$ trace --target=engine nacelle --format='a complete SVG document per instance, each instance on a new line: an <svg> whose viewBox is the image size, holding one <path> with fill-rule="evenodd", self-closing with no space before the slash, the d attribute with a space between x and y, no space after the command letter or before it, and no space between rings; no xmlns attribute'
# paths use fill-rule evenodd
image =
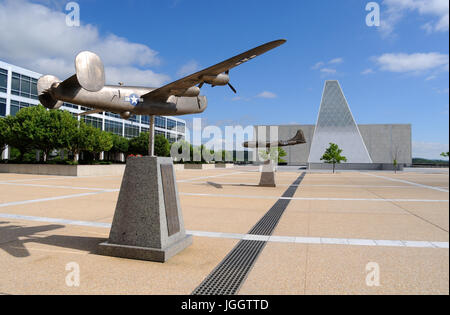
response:
<svg viewBox="0 0 450 315"><path fill-rule="evenodd" d="M131 116L132 114L128 111L121 113L120 115L123 119L128 120Z"/></svg>
<svg viewBox="0 0 450 315"><path fill-rule="evenodd" d="M213 86L221 86L226 85L228 84L230 80L229 75L223 73L216 76L202 76L202 80L206 83L207 83Z"/></svg>
<svg viewBox="0 0 450 315"><path fill-rule="evenodd" d="M178 94L176 96L194 97L196 97L200 95L200 88L196 86L193 86L191 87L185 91Z"/></svg>

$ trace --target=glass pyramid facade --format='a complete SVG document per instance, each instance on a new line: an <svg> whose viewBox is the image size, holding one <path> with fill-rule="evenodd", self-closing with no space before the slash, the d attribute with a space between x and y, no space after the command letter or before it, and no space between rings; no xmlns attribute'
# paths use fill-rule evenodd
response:
<svg viewBox="0 0 450 315"><path fill-rule="evenodd" d="M347 163L372 163L367 149L338 81L326 81L321 103L317 122L311 146L308 163L324 163L320 160L330 143L335 143L343 150L342 155L347 158Z"/></svg>

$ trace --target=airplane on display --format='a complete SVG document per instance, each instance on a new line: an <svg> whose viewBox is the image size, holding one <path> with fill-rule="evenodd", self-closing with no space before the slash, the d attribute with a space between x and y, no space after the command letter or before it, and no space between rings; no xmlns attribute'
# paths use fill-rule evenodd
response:
<svg viewBox="0 0 450 315"><path fill-rule="evenodd" d="M115 86L105 85L105 73L103 64L99 56L92 52L86 51L79 53L75 60L76 74L63 81L52 75L44 75L38 81L38 94L41 104L49 109L59 109L64 102L85 106L94 109L79 115L99 113L106 111L118 114L124 119L128 119L134 115L149 115L174 116L201 113L207 108L207 97L199 95L204 84L209 84L213 86L223 86L227 85L236 93L235 89L230 83L230 70L256 57L285 43L283 39L270 42L233 57L222 62L159 88L136 87L119 85Z"/></svg>
<svg viewBox="0 0 450 315"><path fill-rule="evenodd" d="M246 148L263 148L280 147L291 146L301 144L305 144L306 140L303 132L300 128L292 139L285 141L279 140L281 141L265 142L260 142L254 141L244 142L243 146Z"/></svg>

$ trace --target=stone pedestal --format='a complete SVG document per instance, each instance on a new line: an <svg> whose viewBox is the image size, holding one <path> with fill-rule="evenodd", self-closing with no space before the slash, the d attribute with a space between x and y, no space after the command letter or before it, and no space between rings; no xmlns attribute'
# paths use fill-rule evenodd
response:
<svg viewBox="0 0 450 315"><path fill-rule="evenodd" d="M276 187L275 179L276 165L277 164L272 161L266 161L260 168L261 177L260 181L259 186L264 187Z"/></svg>
<svg viewBox="0 0 450 315"><path fill-rule="evenodd" d="M192 236L186 235L179 200L173 165L171 158L150 157L128 158L108 242L99 245L98 252L102 255L160 262L165 262L170 258L192 244Z"/></svg>

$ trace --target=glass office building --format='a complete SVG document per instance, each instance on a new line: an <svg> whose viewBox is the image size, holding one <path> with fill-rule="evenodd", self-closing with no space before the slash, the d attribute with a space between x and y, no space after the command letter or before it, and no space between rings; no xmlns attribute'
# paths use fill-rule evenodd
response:
<svg viewBox="0 0 450 315"><path fill-rule="evenodd" d="M35 106L39 104L37 92L37 81L41 74L0 61L0 117L11 115L15 115L20 109L31 106ZM136 115L127 120L123 119L117 114L106 112L85 116L75 116L79 119L97 128L123 136L127 138L132 138L137 136L142 132L149 132L149 117ZM186 121L175 117L163 117L157 116L155 119L155 133L164 135L171 142L186 138ZM61 109L76 114L90 110L91 109L73 104L64 103ZM9 153L5 149L4 156Z"/></svg>

